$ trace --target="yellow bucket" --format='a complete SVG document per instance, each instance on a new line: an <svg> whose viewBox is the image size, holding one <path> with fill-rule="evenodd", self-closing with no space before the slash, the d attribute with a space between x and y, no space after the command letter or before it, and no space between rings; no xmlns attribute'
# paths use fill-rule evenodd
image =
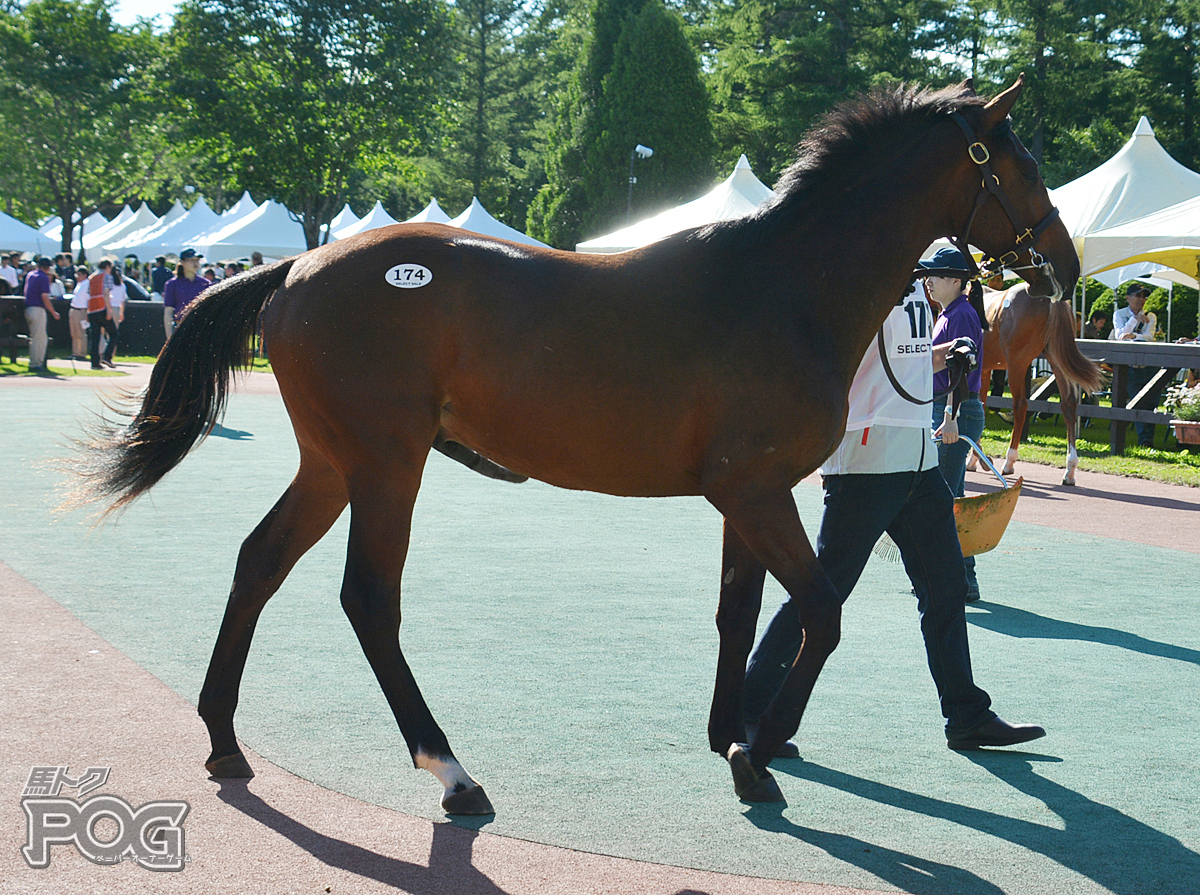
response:
<svg viewBox="0 0 1200 895"><path fill-rule="evenodd" d="M1011 487L984 452L970 439L960 435L963 440L967 441L1004 487L1000 490L978 496L955 498L954 510L958 536L964 557L977 555L994 549L1000 541L1010 521L1023 484L1023 478L1018 478Z"/></svg>

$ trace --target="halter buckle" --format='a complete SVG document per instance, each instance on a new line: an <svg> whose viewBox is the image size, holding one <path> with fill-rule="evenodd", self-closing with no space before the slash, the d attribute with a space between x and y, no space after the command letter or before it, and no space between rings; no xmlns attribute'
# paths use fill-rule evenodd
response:
<svg viewBox="0 0 1200 895"><path fill-rule="evenodd" d="M1014 251L1009 251L996 260L1001 267L1011 267L1019 258L1018 253Z"/></svg>
<svg viewBox="0 0 1200 895"><path fill-rule="evenodd" d="M990 162L990 154L986 146L980 142L977 141L972 143L968 146L968 153L972 161L976 164L981 166Z"/></svg>

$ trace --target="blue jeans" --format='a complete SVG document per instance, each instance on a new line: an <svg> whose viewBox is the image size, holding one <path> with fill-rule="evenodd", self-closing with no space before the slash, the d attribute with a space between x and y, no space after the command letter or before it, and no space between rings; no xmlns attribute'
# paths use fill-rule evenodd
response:
<svg viewBox="0 0 1200 895"><path fill-rule="evenodd" d="M948 731L965 731L992 718L990 696L973 682L965 617L966 580L953 512L952 497L938 469L919 472L826 476L824 510L817 541L817 556L844 604L854 588L879 537L886 531L899 548L908 575L914 587L928 664L936 687ZM799 603L809 595L797 594L785 601L765 630L748 663L745 686L745 718L755 723L774 697L799 652L803 637Z"/></svg>
<svg viewBox="0 0 1200 895"><path fill-rule="evenodd" d="M962 439L950 445L938 444L939 468L954 497L964 497L965 468L971 447ZM957 419L960 434L968 437L978 443L984 428L984 406L979 398L968 398L961 403ZM969 587L978 591L974 557L964 557L964 566ZM944 418L945 402L935 402L933 406L933 424L935 429L942 425Z"/></svg>

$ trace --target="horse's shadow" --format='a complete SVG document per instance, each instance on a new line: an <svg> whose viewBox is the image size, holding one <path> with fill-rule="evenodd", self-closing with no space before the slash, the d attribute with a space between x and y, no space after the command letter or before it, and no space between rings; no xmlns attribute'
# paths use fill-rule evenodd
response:
<svg viewBox="0 0 1200 895"><path fill-rule="evenodd" d="M924 796L813 763L797 763L785 773L902 810L937 818L979 831L1044 856L1084 876L1117 895L1138 895L1151 891L1197 891L1200 887L1200 855L1186 847L1177 839L1123 813L1035 773L1034 762L1057 762L1061 759L1029 753L982 750L960 754L1028 796L1039 801L1061 820L1061 825L1042 824ZM968 895L998 891L995 886L962 870L940 877L935 864L932 877L917 873L920 889L881 870L901 876L912 867L922 870L922 864L912 864L910 856L897 855L909 867L891 868L888 864L897 853L884 853L882 858L864 852L850 839L842 851L831 851L823 839L838 847L846 837L809 831L791 824L791 833L915 893L953 892Z"/></svg>
<svg viewBox="0 0 1200 895"><path fill-rule="evenodd" d="M469 824L434 823L428 865L423 865L391 857L317 831L286 815L249 790L246 779L219 779L217 797L227 804L286 838L326 865L352 873L416 895L444 895L447 891L462 895L507 895L504 890L473 865L472 850L480 831Z"/></svg>
<svg viewBox="0 0 1200 895"><path fill-rule="evenodd" d="M967 614L967 622L1011 637L1094 642L1152 656L1200 665L1200 650L1152 640L1122 630L1059 620L1002 604L980 601L971 604L971 610Z"/></svg>

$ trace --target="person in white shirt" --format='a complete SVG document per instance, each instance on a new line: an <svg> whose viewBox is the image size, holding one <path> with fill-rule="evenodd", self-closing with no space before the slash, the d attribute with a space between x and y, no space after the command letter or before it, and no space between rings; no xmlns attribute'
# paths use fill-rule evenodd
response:
<svg viewBox="0 0 1200 895"><path fill-rule="evenodd" d="M89 291L88 270L87 266L80 266L75 269L75 277L76 285L72 295L69 311L69 327L72 340L72 358L77 361L85 360L87 352L87 326Z"/></svg>
<svg viewBox="0 0 1200 895"><path fill-rule="evenodd" d="M1157 332L1156 314L1143 310L1150 291L1141 284L1134 282L1127 287L1126 298L1127 306L1116 310L1113 315L1113 328L1109 336L1111 340L1155 342ZM1129 397L1133 398L1148 384L1159 368L1141 365L1129 365L1127 378ZM1156 427L1151 423L1135 422L1139 446L1153 447Z"/></svg>
<svg viewBox="0 0 1200 895"><path fill-rule="evenodd" d="M0 278L8 284L8 294L18 294L19 273L15 267L10 263L11 260L9 255L0 255Z"/></svg>
<svg viewBox="0 0 1200 895"><path fill-rule="evenodd" d="M976 350L968 338L934 346L932 310L920 290L910 290L888 317L883 326L883 347L895 379L903 390L925 404L903 398L884 369L881 352L875 343L868 349L852 382L845 436L820 470L826 497L816 545L819 560L844 603L855 586L878 539L887 532L900 551L915 594L929 666L941 704L948 747L960 750L1012 745L1044 736L1044 729L1035 725L1010 725L990 710L991 699L973 680L965 617L967 583L953 510L953 497L939 469L937 446L932 439L928 401L933 395L933 372L946 368L948 357L967 354L974 364ZM751 762L756 770L764 760L798 754L790 740L771 757L755 753L753 742L761 724L765 726L777 710L773 702L797 656L804 637L798 602L789 597L767 626L747 665L744 709Z"/></svg>

